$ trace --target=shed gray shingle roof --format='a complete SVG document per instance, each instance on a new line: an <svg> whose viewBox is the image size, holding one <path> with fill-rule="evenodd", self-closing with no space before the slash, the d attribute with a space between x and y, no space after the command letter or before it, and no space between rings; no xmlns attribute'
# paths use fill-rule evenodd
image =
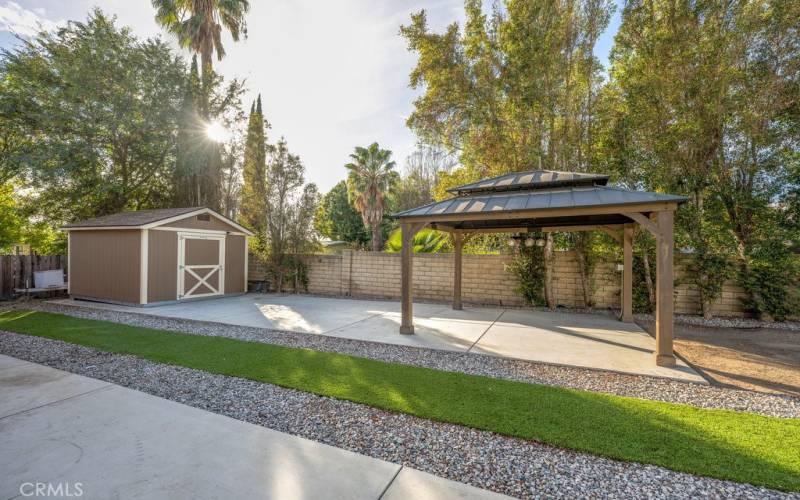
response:
<svg viewBox="0 0 800 500"><path fill-rule="evenodd" d="M640 191L634 191L600 185L573 186L510 192L497 192L481 194L471 194L429 204L395 214L398 218L422 216L432 216L446 214L466 214L521 211L543 209L586 207L597 207L615 205L633 205L657 202L684 202L687 198L680 196Z"/></svg>
<svg viewBox="0 0 800 500"><path fill-rule="evenodd" d="M604 185L608 182L609 176L600 174L538 170L516 172L482 180L450 189L447 192L462 194L482 192L492 192L525 190L547 188L563 186L596 185Z"/></svg>
<svg viewBox="0 0 800 500"><path fill-rule="evenodd" d="M167 219L173 217L197 211L205 207L186 207L184 208L175 208L144 210L118 213L81 221L63 226L65 228L98 227L137 227Z"/></svg>

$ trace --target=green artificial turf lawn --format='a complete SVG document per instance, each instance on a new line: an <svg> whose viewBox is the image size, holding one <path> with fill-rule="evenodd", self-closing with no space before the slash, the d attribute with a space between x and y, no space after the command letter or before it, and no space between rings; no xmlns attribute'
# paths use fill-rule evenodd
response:
<svg viewBox="0 0 800 500"><path fill-rule="evenodd" d="M800 491L800 419L782 419L729 411L701 409L695 407L455 373L336 354L216 337L182 334L48 313L16 310L0 313L0 329L70 342L110 352L129 354L154 361L249 379L356 402L434 420L459 424L622 460L655 464L676 470L790 491Z"/></svg>

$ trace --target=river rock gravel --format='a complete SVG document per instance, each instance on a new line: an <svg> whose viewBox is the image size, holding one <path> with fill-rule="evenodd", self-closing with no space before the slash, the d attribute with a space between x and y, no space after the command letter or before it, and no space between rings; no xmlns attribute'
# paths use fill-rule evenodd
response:
<svg viewBox="0 0 800 500"><path fill-rule="evenodd" d="M556 365L477 354L411 347L347 339L322 335L301 333L174 318L57 303L35 301L18 307L37 309L87 318L202 335L220 336L264 343L341 353L385 361L525 382L572 388L661 401L687 404L704 408L728 409L786 418L800 418L800 399L795 397L685 382L670 379Z"/></svg>
<svg viewBox="0 0 800 500"><path fill-rule="evenodd" d="M0 331L0 353L114 383L185 404L395 463L406 465L460 482L521 498L693 498L702 497L755 499L800 498L800 495L783 493L749 485L695 476L654 466L612 460L467 428L384 411L363 405L247 380L157 363L130 356L107 353L58 341Z"/></svg>

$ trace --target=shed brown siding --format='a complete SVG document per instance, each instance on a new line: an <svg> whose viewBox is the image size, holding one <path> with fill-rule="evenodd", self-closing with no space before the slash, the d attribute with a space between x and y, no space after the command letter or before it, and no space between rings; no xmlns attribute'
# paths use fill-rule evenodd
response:
<svg viewBox="0 0 800 500"><path fill-rule="evenodd" d="M177 300L177 269L178 255L177 244L178 240L177 233L173 231L148 230L148 303Z"/></svg>
<svg viewBox="0 0 800 500"><path fill-rule="evenodd" d="M245 291L245 236L231 235L226 236L225 263L225 293L237 293Z"/></svg>
<svg viewBox="0 0 800 500"><path fill-rule="evenodd" d="M163 225L163 227L169 227L187 229L198 229L240 232L239 229L226 223L214 216L209 214L204 214L209 217L209 221L198 220L196 216L192 216L169 223Z"/></svg>
<svg viewBox="0 0 800 500"><path fill-rule="evenodd" d="M140 280L141 230L83 230L70 232L70 284L71 294L76 296L127 303L139 303L140 295Z"/></svg>

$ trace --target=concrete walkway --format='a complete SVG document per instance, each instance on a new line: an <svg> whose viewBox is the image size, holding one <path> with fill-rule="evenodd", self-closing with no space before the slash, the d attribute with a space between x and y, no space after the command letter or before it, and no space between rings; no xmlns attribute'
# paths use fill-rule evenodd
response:
<svg viewBox="0 0 800 500"><path fill-rule="evenodd" d="M656 341L636 324L623 323L608 315L537 311L518 309L490 308L471 308L455 311L448 305L420 303L413 306L415 335L400 335L399 328L401 319L399 302L332 298L303 295L248 294L237 296L145 308L120 306L67 299L54 301L60 303L169 317L209 321L246 326L268 328L401 345L476 353L550 363L664 377L706 384L702 377L680 360L675 368L656 367L653 356Z"/></svg>
<svg viewBox="0 0 800 500"><path fill-rule="evenodd" d="M0 498L14 498L35 491L36 483L45 483L64 491L82 492L82 498L209 499L251 498L297 499L303 498L392 499L451 499L507 498L496 494L411 469L176 403L112 384L0 355Z"/></svg>

